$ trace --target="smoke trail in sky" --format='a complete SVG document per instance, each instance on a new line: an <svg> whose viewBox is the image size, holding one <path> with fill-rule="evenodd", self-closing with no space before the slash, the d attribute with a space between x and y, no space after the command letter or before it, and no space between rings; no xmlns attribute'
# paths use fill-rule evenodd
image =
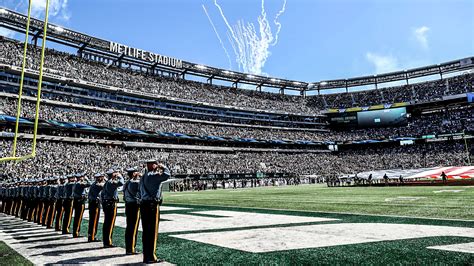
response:
<svg viewBox="0 0 474 266"><path fill-rule="evenodd" d="M271 44L275 46L278 41L279 32L280 32L282 26L278 19L279 19L280 16L285 12L287 0L284 0L284 3L282 8L277 14L275 17L274 22L275 25L277 25L277 30L275 34L275 39L274 43Z"/></svg>
<svg viewBox="0 0 474 266"><path fill-rule="evenodd" d="M275 33L272 32L272 28L266 13L264 0L261 1L261 12L257 19L258 25L258 29L254 23L238 20L236 24L232 26L225 15L223 10L216 0L214 0L214 4L217 8L227 28L227 37L235 54L237 64L240 70L245 72L259 75L263 73L263 67L270 54L269 48L276 45L278 41L278 36L282 26L278 18L285 12L286 4L286 0L285 0L281 9L276 15L273 21L277 28Z"/></svg>
<svg viewBox="0 0 474 266"><path fill-rule="evenodd" d="M207 10L203 4L202 7L213 29L224 51L227 57L229 64L229 69L232 69L232 65L230 56L219 34L212 20L207 11Z"/></svg>

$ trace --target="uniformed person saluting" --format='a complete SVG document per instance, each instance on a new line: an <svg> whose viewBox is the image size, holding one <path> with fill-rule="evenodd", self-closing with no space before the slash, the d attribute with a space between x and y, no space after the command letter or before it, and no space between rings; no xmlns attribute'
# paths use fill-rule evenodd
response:
<svg viewBox="0 0 474 266"><path fill-rule="evenodd" d="M32 179L29 187L28 188L28 205L29 205L27 214L27 218L29 222L32 222L34 220L34 216L36 211L35 192L36 194L36 184L37 180L36 179Z"/></svg>
<svg viewBox="0 0 474 266"><path fill-rule="evenodd" d="M27 218L27 214L29 206L29 202L28 204L29 198L28 200L29 184L30 180L29 179L25 179L27 180L24 180L24 185L22 188L22 193L21 191L22 197L22 208L21 213L20 215L21 219L26 220Z"/></svg>
<svg viewBox="0 0 474 266"><path fill-rule="evenodd" d="M150 160L146 162L146 170L140 181L140 209L142 224L142 237L143 259L143 263L154 263L159 262L156 256L156 244L158 235L159 213L159 206L161 203L162 198L161 193L161 184L170 178L170 172L168 168L156 160Z"/></svg>
<svg viewBox="0 0 474 266"><path fill-rule="evenodd" d="M101 173L94 174L95 181L91 185L89 189L88 198L89 217L88 236L88 242L92 242L101 241L96 239L96 236L99 222L100 212L100 194L105 184L105 175Z"/></svg>
<svg viewBox="0 0 474 266"><path fill-rule="evenodd" d="M121 174L114 170L107 171L108 179L101 194L101 198L103 207L104 215L104 220L102 234L103 232L103 243L106 248L110 247L114 247L112 243L112 239L113 231L115 223L117 208L118 199L118 195L117 188L124 185L124 179Z"/></svg>
<svg viewBox="0 0 474 266"><path fill-rule="evenodd" d="M56 202L56 210L55 227L55 231L61 231L61 226L63 219L64 210L63 206L63 202L65 198L65 190L66 176L61 176L59 180L60 182L58 186L57 191L55 196Z"/></svg>
<svg viewBox="0 0 474 266"><path fill-rule="evenodd" d="M40 223L42 224L40 225L46 226L46 222L47 216L49 212L49 192L50 188L49 181L50 183L50 179L49 177L44 179L42 195L43 208L43 212Z"/></svg>
<svg viewBox="0 0 474 266"><path fill-rule="evenodd" d="M125 202L126 226L125 238L126 254L128 255L132 255L139 254L135 252L137 236L139 221L140 217L139 208L139 203L138 203L140 195L139 188L140 177L141 175L137 168L130 168L126 170L128 175L129 180L124 184L123 191L123 198Z"/></svg>
<svg viewBox="0 0 474 266"><path fill-rule="evenodd" d="M56 196L58 188L59 177L55 176L50 178L50 185L48 201L49 201L49 210L46 222L47 229L52 228L53 222L55 218L56 212Z"/></svg>
<svg viewBox="0 0 474 266"><path fill-rule="evenodd" d="M71 221L73 210L73 188L76 181L76 179L75 175L68 175L67 177L68 181L65 185L65 189L63 203L64 212L64 216L62 224L62 234L69 234L69 229Z"/></svg>
<svg viewBox="0 0 474 266"><path fill-rule="evenodd" d="M77 180L74 185L73 190L73 206L74 212L73 231L72 233L75 238L80 236L80 232L81 224L83 216L83 213L85 209L85 204L86 196L85 189L90 186L89 180L85 175L85 173L79 173L75 175Z"/></svg>
<svg viewBox="0 0 474 266"><path fill-rule="evenodd" d="M43 216L44 202L43 196L45 187L43 178L41 178L38 183L38 188L36 193L37 199L36 198L37 204L37 212L36 216L35 221L37 224L41 224L42 216Z"/></svg>

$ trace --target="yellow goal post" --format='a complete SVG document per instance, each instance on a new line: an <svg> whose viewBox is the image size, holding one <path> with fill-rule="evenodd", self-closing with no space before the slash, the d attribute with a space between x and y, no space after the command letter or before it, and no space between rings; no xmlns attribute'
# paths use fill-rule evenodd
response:
<svg viewBox="0 0 474 266"><path fill-rule="evenodd" d="M46 0L45 15L44 23L43 28L43 34L41 52L38 81L37 94L35 113L34 130L33 137L33 141L31 153L23 156L16 156L17 150L17 146L19 125L21 110L22 95L23 93L24 76L26 65L28 42L29 32L31 13L32 4L32 0L28 0L28 12L23 53L21 74L19 91L18 94L18 101L16 117L15 130L11 157L6 157L0 158L0 162L9 161L20 161L31 158L35 157L36 153L37 130L38 128L40 104L41 100L41 94L43 71L45 50L47 34L48 23L49 9L49 1L51 0Z"/></svg>

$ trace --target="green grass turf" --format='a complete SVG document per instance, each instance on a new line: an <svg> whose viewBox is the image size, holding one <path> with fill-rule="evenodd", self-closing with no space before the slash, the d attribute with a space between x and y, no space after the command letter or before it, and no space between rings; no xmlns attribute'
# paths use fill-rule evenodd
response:
<svg viewBox="0 0 474 266"><path fill-rule="evenodd" d="M211 264L209 265L224 264L253 265L262 264L275 265L316 264L320 265L363 264L368 265L405 264L428 265L472 265L474 261L474 254L426 249L430 246L471 242L472 239L460 237L433 237L404 240L390 241L319 248L313 248L263 253L252 253L176 238L171 236L190 232L169 233L171 234L160 233L157 249L157 256L169 262L180 265ZM328 213L322 213L298 211L270 210L230 207L219 207L195 205L179 205L191 209L162 212L162 214L169 213L191 214L197 211L222 210L257 212L262 213L336 218L341 220L323 223L398 223L453 226L464 227L474 227L474 222L441 220L435 219L406 218L383 216L374 216ZM124 247L124 240L125 228L115 227L113 238L114 244ZM296 226L292 225L262 226L196 231L192 233L203 232L230 231L255 228L263 228ZM87 221L83 221L81 232L87 232ZM137 250L142 251L140 233L137 243ZM296 225L322 224L320 222L309 222ZM100 238L102 225L99 225L99 236Z"/></svg>
<svg viewBox="0 0 474 266"><path fill-rule="evenodd" d="M0 265L33 265L33 264L22 256L12 249L2 241L0 241Z"/></svg>
<svg viewBox="0 0 474 266"><path fill-rule="evenodd" d="M267 187L245 189L232 189L174 193L167 192L164 196L166 204L191 204L225 206L262 208L326 212L336 212L360 214L390 215L454 219L474 219L474 187L464 186L437 186L395 187L337 187L329 188L325 185L303 185L299 186ZM451 192L433 193L442 190L464 190L460 192ZM421 197L415 200L404 199L399 197Z"/></svg>
<svg viewBox="0 0 474 266"><path fill-rule="evenodd" d="M357 187L328 188L320 185L307 185L294 187L268 187L264 188L173 193L164 193L164 205L186 207L191 209L168 211L162 211L163 215L167 213L177 213L191 215L198 211L223 210L335 218L340 220L322 223L401 223L466 227L474 228L473 214L474 188L470 187ZM472 242L472 239L460 237L434 237L326 247L259 253L251 253L177 238L172 236L189 232L169 233L160 233L157 248L157 256L169 262L181 265L210 264L267 265L299 265L303 264L334 265L360 264L365 265L409 264L422 265L474 265L474 255L469 253L455 252L427 249L430 246ZM270 228L321 223L315 222L287 225L262 226L207 230L192 232L198 233L241 230L256 228ZM114 245L124 247L125 228L115 227L113 238ZM415 201L385 201L388 197L426 197ZM411 218L411 217L448 218L466 219L471 221L457 221L438 219ZM81 234L86 236L88 220L83 220ZM141 234L138 234L137 251L142 251ZM451 192L433 193L440 190L465 190L457 193ZM101 239L102 225L99 225L98 239ZM344 214L347 213L373 214L371 215ZM411 216L405 218L385 215Z"/></svg>

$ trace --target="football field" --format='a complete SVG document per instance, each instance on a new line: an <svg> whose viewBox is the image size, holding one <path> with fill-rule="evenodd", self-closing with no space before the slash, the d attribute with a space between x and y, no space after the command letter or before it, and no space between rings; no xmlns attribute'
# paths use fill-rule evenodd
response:
<svg viewBox="0 0 474 266"><path fill-rule="evenodd" d="M165 193L166 203L209 205L239 207L264 208L288 210L348 213L357 214L368 214L402 216L431 218L460 219L474 220L474 186L426 186L382 187L328 187L324 185L302 185L298 186L266 187L243 189L232 189L177 193Z"/></svg>
<svg viewBox="0 0 474 266"><path fill-rule="evenodd" d="M181 265L208 264L237 264L241 265L264 264L289 265L312 264L325 265L344 264L416 264L423 265L442 264L469 265L474 263L474 217L472 203L474 199L474 187L435 186L431 187L351 187L331 188L321 185L303 185L297 186L215 190L192 192L164 193L164 204L161 208L157 255L170 263ZM85 238L71 239L59 239L51 232L46 235L41 227L12 235L7 227L9 222L3 225L0 221L0 232L4 231L4 241L34 263L97 263L105 259L122 259L123 254L106 254L95 247L89 249ZM113 238L114 244L124 248L125 217L123 203L120 203ZM88 212L85 211L81 234L86 236ZM137 250L141 251L141 234L138 235ZM45 246L62 248L54 251L44 248ZM101 236L101 226L99 226L99 239Z"/></svg>

